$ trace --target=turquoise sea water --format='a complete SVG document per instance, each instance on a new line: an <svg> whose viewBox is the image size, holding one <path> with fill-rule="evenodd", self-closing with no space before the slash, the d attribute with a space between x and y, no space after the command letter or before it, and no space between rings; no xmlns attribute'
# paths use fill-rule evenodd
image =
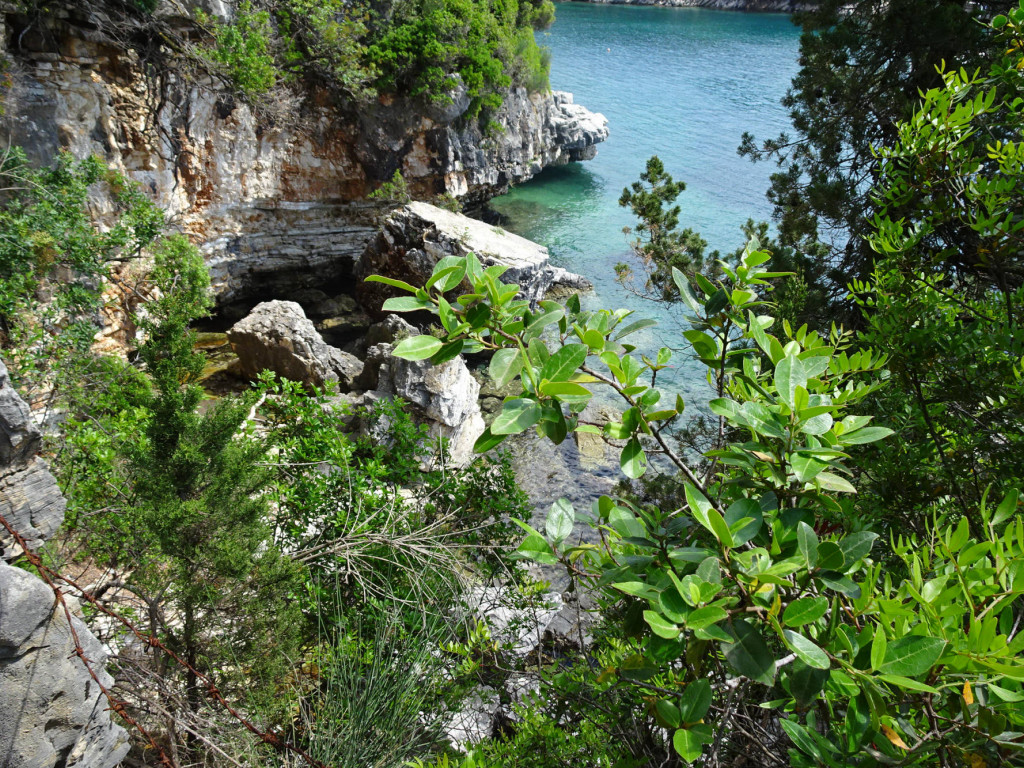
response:
<svg viewBox="0 0 1024 768"><path fill-rule="evenodd" d="M739 227L749 218L768 220L771 211L764 195L773 166L751 163L735 153L745 130L761 137L775 136L789 125L780 101L797 67L798 31L788 16L694 9L559 3L555 25L537 38L552 51L551 87L572 92L576 102L609 118L610 136L591 161L552 168L491 203L507 229L550 247L554 263L585 275L595 283L596 292L584 302L591 307L630 307L662 321L662 327L643 339L643 347L678 343L678 327L661 307L639 301L614 283L613 265L627 258L629 250L623 227L634 223L629 212L616 204L624 186L638 179L650 154L658 154L673 177L688 184L677 202L682 209L680 224L699 230L712 248L730 252L743 242Z"/></svg>

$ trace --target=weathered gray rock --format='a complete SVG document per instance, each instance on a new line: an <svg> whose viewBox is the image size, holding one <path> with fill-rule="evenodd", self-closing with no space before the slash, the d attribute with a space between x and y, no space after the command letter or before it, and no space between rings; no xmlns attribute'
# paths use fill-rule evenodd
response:
<svg viewBox="0 0 1024 768"><path fill-rule="evenodd" d="M35 455L41 450L41 435L32 422L28 406L21 398L11 384L5 365L0 360L0 513L26 541L30 549L34 549L57 530L63 521L66 503L45 463ZM0 554L7 560L21 554L21 549L5 528L0 525Z"/></svg>
<svg viewBox="0 0 1024 768"><path fill-rule="evenodd" d="M239 360L239 373L253 379L265 370L271 370L283 377L317 387L330 387L339 386L346 391L351 389L362 371L363 365L357 358L326 344L297 302L271 301L258 304L248 316L234 325L227 333L228 339Z"/></svg>
<svg viewBox="0 0 1024 768"><path fill-rule="evenodd" d="M71 629L62 610L58 611L53 592L35 575L6 564L24 553L5 527L0 526L0 765L4 768L111 768L120 762L129 749L125 731L111 722L107 700L76 653ZM38 457L42 439L31 419L30 410L11 385L5 365L0 360L0 513L33 551L62 524L66 503L44 461ZM104 669L106 655L100 643L80 620L73 618L71 624L85 655L104 687L114 683Z"/></svg>
<svg viewBox="0 0 1024 768"><path fill-rule="evenodd" d="M367 311L379 313L385 298L402 294L380 283L365 283L365 277L376 274L402 280L414 285L421 285L429 278L436 263L445 256L462 256L473 251L485 266L499 264L509 267L501 279L508 283L517 283L522 287L521 295L532 302L539 301L557 282L571 285L577 290L590 284L584 278L551 265L547 248L484 222L422 202L413 202L394 212L384 223L380 231L364 251L355 270L360 281L356 294Z"/></svg>
<svg viewBox="0 0 1024 768"><path fill-rule="evenodd" d="M108 702L78 656L69 623L50 589L36 576L0 561L0 764L7 768L111 768L119 764L129 749L126 731L110 722ZM85 656L105 688L113 685L113 679L103 670L107 655L100 643L80 620L73 617L71 622Z"/></svg>
<svg viewBox="0 0 1024 768"><path fill-rule="evenodd" d="M480 386L470 373L461 356L435 367L427 361L410 361L391 356L391 344L379 344L370 348L366 368L376 373L374 381L362 380L368 387L383 395L400 397L410 404L414 417L429 424L431 437L443 437L448 440L449 462L454 466L465 466L472 462L472 447L485 428L478 401Z"/></svg>

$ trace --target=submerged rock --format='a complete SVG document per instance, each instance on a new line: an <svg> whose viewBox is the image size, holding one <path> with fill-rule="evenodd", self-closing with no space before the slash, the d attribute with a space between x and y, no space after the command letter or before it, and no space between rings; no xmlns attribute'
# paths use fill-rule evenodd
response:
<svg viewBox="0 0 1024 768"><path fill-rule="evenodd" d="M446 256L462 256L474 252L485 266L499 264L509 267L501 279L508 283L518 283L521 287L521 296L533 302L539 301L556 284L567 284L575 291L591 286L583 277L551 265L547 248L495 226L423 202L413 202L394 212L384 223L380 231L363 252L356 269L358 298L368 311L379 314L385 298L399 294L396 290L382 284L361 282L369 275L378 274L405 281L413 285L422 285L429 278L436 263Z"/></svg>
<svg viewBox="0 0 1024 768"><path fill-rule="evenodd" d="M237 323L227 332L227 336L239 360L239 372L250 378L255 378L264 370L271 370L283 377L317 387L339 386L343 390L351 390L364 365L357 358L325 343L298 303L285 301L269 301L257 305L247 317Z"/></svg>

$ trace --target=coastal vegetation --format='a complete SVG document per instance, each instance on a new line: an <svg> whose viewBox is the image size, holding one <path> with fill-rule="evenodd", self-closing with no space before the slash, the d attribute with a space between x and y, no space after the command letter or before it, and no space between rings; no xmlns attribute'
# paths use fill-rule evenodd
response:
<svg viewBox="0 0 1024 768"><path fill-rule="evenodd" d="M633 263L617 270L625 281L638 269L645 294L670 305L684 323L683 348L642 349L636 340L655 323L633 309L585 309L579 297L531 303L474 255L442 257L423 286L382 275L368 278L398 291L382 308L434 323L395 342L395 357L440 365L466 354L482 362L504 400L474 448L482 456L462 470L395 399L354 408L323 390L266 373L246 391L207 397L195 327L214 307L204 258L135 184L94 158L34 168L14 149L0 163L0 342L15 385L50 419L47 454L69 504L64 528L34 569L102 572L83 611L117 653L111 708L131 726L135 764L491 767L604 766L998 766L1024 763L1024 518L1021 514L1024 371L1022 264L1024 4L980 22L958 3L861 2L848 15L829 0L805 17L804 64L788 99L800 139L745 144L744 152L783 160L769 193L778 213L778 236L751 222L746 247L722 257L680 222L675 201L684 188L655 156L619 200L636 218ZM196 18L208 34L191 54L255 105L306 77L357 103L390 93L436 105L464 87L472 119L497 109L510 85L546 90L547 62L531 31L551 21L551 2L451 0L374 4L243 0L232 19ZM502 444L529 430L556 445L585 434L615 447L624 483L587 512L559 498L536 528ZM524 620L548 598L523 561L565 571L567 600L585 595L594 605L587 641L524 657L487 622L498 611ZM484 687L518 674L532 681L511 708L516 717L463 754L449 741L451 719ZM685 355L700 363L711 398L688 403L661 374ZM96 330L112 316L120 326L121 355L94 350ZM377 199L405 204L410 190L398 172ZM100 187L113 203L101 216L88 203ZM600 392L619 403L613 414L590 408ZM136 1L129 12L149 17L156 4ZM583 522L597 532L586 542L574 533Z"/></svg>

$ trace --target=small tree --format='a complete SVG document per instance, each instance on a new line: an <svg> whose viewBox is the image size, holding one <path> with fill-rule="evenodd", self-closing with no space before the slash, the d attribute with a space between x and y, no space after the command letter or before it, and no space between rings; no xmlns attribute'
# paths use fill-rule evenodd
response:
<svg viewBox="0 0 1024 768"><path fill-rule="evenodd" d="M670 272L674 268L688 274L704 270L704 253L707 243L693 229L677 230L680 207L673 204L680 193L685 190L685 182L675 182L665 170L662 161L656 156L651 156L639 181L624 189L619 201L620 206L629 208L640 221L633 229L639 237L632 243L633 251L641 261L647 276L646 291L656 290L667 301L678 299L678 293ZM618 264L615 269L621 279L629 279L630 269L627 264Z"/></svg>

